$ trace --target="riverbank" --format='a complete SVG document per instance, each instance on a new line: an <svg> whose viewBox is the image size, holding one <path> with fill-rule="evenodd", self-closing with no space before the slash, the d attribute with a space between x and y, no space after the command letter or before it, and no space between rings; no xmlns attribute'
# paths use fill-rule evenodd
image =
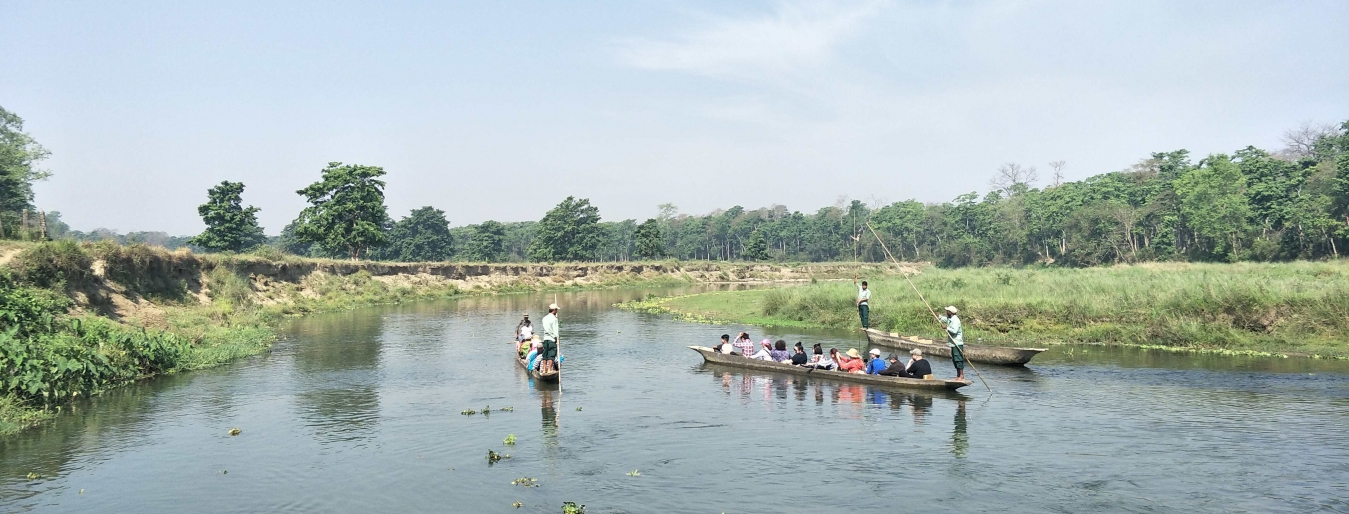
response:
<svg viewBox="0 0 1349 514"><path fill-rule="evenodd" d="M0 385L0 436L47 421L72 402L126 383L158 375L208 368L268 350L277 338L273 326L287 317L383 304L474 295L637 286L654 287L714 283L804 282L849 277L855 272L884 273L885 266L835 264L777 265L666 261L662 262L528 264L358 262L303 258L275 253L197 255L141 245L85 244L63 241L38 244L7 242L0 246L0 372L10 379Z"/></svg>
<svg viewBox="0 0 1349 514"><path fill-rule="evenodd" d="M1063 343L1098 343L1131 345L1157 349L1284 356L1349 358L1349 277L1349 263L1336 262L1214 264L1167 263L1079 269L1047 268L1038 269L972 268L949 270L927 267L912 280L937 310L952 304L960 308L968 342L1024 346ZM650 299L623 305L632 310L669 313L689 321L727 322L777 326L848 328L859 326L854 301L856 290L851 284L830 283ZM881 330L940 338L940 333L927 310L902 277L870 278L872 291L872 326Z"/></svg>

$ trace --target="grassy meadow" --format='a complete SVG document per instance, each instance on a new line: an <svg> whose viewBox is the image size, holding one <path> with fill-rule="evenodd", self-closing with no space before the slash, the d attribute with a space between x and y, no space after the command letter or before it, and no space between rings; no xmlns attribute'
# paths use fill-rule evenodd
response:
<svg viewBox="0 0 1349 514"><path fill-rule="evenodd" d="M968 342L982 341L992 344L1108 343L1187 349L1339 357L1349 357L1349 262L1295 262L1218 264L1165 263L1089 268L965 268L952 270L929 267L913 277L913 282L936 310L952 304L960 308ZM672 312L685 319L783 326L851 328L860 326L854 304L856 290L850 282L831 282L650 300L627 306L641 310ZM872 326L884 330L940 338L940 331L926 308L902 276L870 279Z"/></svg>

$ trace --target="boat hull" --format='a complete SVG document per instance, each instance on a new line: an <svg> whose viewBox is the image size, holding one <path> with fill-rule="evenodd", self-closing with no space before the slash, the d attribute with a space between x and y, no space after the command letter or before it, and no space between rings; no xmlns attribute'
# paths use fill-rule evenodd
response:
<svg viewBox="0 0 1349 514"><path fill-rule="evenodd" d="M970 362L986 364L1017 366L1023 366L1040 353L1047 350L1042 348L1016 348L966 344L963 347L965 358ZM947 343L918 337L893 335L874 329L866 329L865 331L870 342L875 345L905 350L920 349L928 356L951 357L951 349Z"/></svg>
<svg viewBox="0 0 1349 514"><path fill-rule="evenodd" d="M536 370L530 370L528 366L528 362L524 359L516 357L515 360L518 366L522 368L530 377L543 382L559 382L560 378L560 370L555 370L546 374L540 372Z"/></svg>
<svg viewBox="0 0 1349 514"><path fill-rule="evenodd" d="M736 355L725 355L708 347L696 346L687 347L699 353L706 362L710 363L769 372L792 374L815 378L896 388L934 390L955 390L971 384L968 380L923 379L849 373L819 369L813 370L789 364L747 358Z"/></svg>

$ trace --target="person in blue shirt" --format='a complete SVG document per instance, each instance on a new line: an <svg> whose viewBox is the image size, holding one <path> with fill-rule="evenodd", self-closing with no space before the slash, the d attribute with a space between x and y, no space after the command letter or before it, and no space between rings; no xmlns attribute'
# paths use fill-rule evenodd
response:
<svg viewBox="0 0 1349 514"><path fill-rule="evenodd" d="M887 368L887 364L885 360L880 357L881 353L879 349L874 348L869 351L871 358L868 362L865 370L867 374L878 374Z"/></svg>

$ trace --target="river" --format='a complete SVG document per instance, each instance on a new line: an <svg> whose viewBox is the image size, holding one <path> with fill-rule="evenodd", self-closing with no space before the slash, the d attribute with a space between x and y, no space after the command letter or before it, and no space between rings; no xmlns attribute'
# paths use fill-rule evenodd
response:
<svg viewBox="0 0 1349 514"><path fill-rule="evenodd" d="M509 295L366 309L293 320L272 352L222 367L146 381L83 402L53 423L0 441L0 512L559 512L564 500L587 505L587 512L1102 512L1349 512L1349 362L1218 357L1087 346L1054 348L1024 368L980 367L993 392L978 383L951 394L910 393L707 366L685 345L713 343L719 334L747 330L757 339L766 336L761 328L694 324L614 309L612 303L642 296L645 290L611 290L561 294L564 374L560 388L534 384L512 363L507 339L522 311L539 318L552 295ZM770 330L767 337L866 351L866 341L844 331ZM951 375L949 360L933 359L938 374ZM537 479L537 488L511 484L522 476ZM512 457L489 464L489 449Z"/></svg>

